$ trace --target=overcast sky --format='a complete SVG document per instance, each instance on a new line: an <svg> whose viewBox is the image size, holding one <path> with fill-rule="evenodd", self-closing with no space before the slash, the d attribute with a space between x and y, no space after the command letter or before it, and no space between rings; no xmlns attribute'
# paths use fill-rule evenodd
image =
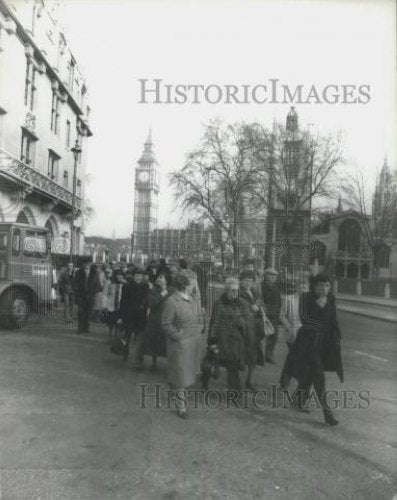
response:
<svg viewBox="0 0 397 500"><path fill-rule="evenodd" d="M202 124L217 116L227 121L256 120L271 125L273 118L284 119L290 104L140 104L140 79L162 78L166 84L267 84L269 79L276 78L292 87L302 83L305 87L350 84L371 86L371 101L367 104L296 104L301 125L311 123L321 131L346 130L346 155L349 162L358 164L372 181L386 154L392 166L396 167L396 43L395 4L393 0L348 1L251 1L207 1L61 0L58 15L70 45L87 79L90 93L92 138L89 139L88 168L90 179L87 192L96 214L87 228L87 235L126 237L132 232L134 171L150 126L162 175L159 217L159 227L169 224L177 226L183 222L175 208L171 191L167 182L167 173L182 167L185 154L197 144L202 132Z"/></svg>

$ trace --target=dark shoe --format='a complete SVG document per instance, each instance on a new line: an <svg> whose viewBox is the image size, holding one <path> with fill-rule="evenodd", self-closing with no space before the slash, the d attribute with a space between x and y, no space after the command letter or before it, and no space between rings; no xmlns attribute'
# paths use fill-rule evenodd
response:
<svg viewBox="0 0 397 500"><path fill-rule="evenodd" d="M181 408L177 410L177 413L180 418L185 419L186 419L188 415L187 416L187 412L186 408Z"/></svg>
<svg viewBox="0 0 397 500"><path fill-rule="evenodd" d="M327 425L334 426L338 425L339 421L336 419L335 418L331 412L325 412L324 414L325 422Z"/></svg>
<svg viewBox="0 0 397 500"><path fill-rule="evenodd" d="M250 392L255 393L256 391L255 387L250 383L252 382L246 382L245 386Z"/></svg>
<svg viewBox="0 0 397 500"><path fill-rule="evenodd" d="M202 384L202 388L206 391L208 390L209 386L209 377L201 373L200 380Z"/></svg>

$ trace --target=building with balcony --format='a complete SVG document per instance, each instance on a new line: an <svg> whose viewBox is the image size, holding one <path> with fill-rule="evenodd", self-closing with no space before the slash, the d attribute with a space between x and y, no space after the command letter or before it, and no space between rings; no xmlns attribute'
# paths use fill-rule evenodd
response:
<svg viewBox="0 0 397 500"><path fill-rule="evenodd" d="M56 19L56 11L51 2L40 0L0 0L0 221L21 222L47 227L53 238L53 253L69 253L71 237L70 231L72 210L74 204L74 254L82 254L84 241L84 183L87 153L87 139L92 135L88 122L90 109L87 102L88 92L86 83L75 58L68 46L65 36ZM76 166L72 149L77 140L82 152L77 159Z"/></svg>

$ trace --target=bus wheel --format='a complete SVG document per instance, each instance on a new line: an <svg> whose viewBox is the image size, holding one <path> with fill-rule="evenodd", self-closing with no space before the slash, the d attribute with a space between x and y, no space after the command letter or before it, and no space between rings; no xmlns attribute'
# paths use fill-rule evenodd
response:
<svg viewBox="0 0 397 500"><path fill-rule="evenodd" d="M26 322L31 310L31 301L29 295L24 290L16 289L8 289L0 299L0 321L3 327L10 329L21 328Z"/></svg>

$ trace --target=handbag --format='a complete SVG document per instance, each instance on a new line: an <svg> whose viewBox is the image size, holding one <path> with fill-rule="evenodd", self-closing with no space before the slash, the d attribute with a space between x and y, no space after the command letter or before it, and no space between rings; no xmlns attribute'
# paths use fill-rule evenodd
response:
<svg viewBox="0 0 397 500"><path fill-rule="evenodd" d="M116 334L112 341L110 348L110 352L116 355L123 356L126 354L127 350L127 344L123 336L123 332L122 329L117 328L116 330Z"/></svg>
<svg viewBox="0 0 397 500"><path fill-rule="evenodd" d="M270 321L267 317L263 309L264 308L260 308L261 312L263 318L264 328L265 337L268 337L274 335L276 332L274 327Z"/></svg>
<svg viewBox="0 0 397 500"><path fill-rule="evenodd" d="M219 349L216 345L212 345L207 347L207 351L205 356L201 363L201 370L202 374L207 376L208 378L212 378L217 379L219 376Z"/></svg>

